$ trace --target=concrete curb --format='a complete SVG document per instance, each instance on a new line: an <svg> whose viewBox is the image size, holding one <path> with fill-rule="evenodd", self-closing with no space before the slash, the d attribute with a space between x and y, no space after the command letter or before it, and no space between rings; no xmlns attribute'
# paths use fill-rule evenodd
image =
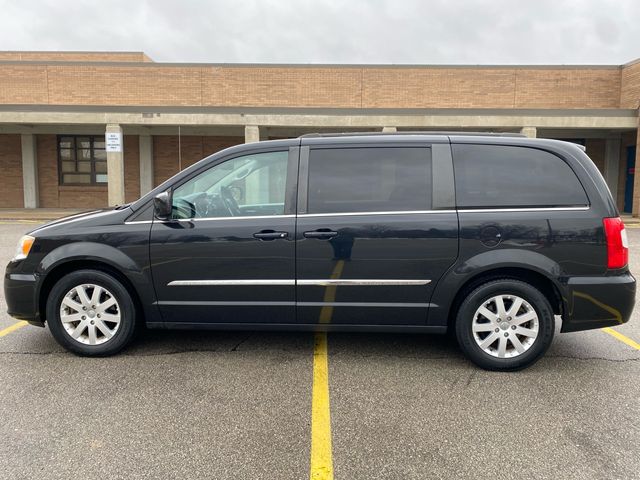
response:
<svg viewBox="0 0 640 480"><path fill-rule="evenodd" d="M44 222L54 220L63 217L76 214L81 212L81 210L73 209L0 209L0 221L7 222L12 221L21 222Z"/></svg>

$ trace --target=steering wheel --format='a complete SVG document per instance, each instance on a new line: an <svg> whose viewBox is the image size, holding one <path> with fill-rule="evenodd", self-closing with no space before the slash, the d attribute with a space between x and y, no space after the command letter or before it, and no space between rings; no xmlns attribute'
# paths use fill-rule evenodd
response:
<svg viewBox="0 0 640 480"><path fill-rule="evenodd" d="M237 202L232 193L231 188L227 187L221 187L220 192L220 196L225 207L229 212L231 216L240 216L242 213Z"/></svg>
<svg viewBox="0 0 640 480"><path fill-rule="evenodd" d="M183 199L179 199L176 205L172 205L173 214L173 218L182 219L187 219L195 217L196 207L194 204Z"/></svg>

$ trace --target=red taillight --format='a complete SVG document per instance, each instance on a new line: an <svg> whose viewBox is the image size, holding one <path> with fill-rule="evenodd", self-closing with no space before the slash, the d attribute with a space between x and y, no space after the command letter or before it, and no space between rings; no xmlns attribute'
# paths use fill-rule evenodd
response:
<svg viewBox="0 0 640 480"><path fill-rule="evenodd" d="M618 217L613 218L604 218L603 222L607 247L607 267L610 269L616 269L625 267L628 262L628 242L626 232L623 221Z"/></svg>

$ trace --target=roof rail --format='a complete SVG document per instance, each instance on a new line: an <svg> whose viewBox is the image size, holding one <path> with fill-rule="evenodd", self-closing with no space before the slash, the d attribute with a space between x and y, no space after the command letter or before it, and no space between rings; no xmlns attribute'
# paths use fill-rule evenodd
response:
<svg viewBox="0 0 640 480"><path fill-rule="evenodd" d="M527 137L523 134L507 132L472 132L450 131L412 131L382 132L376 131L374 132L347 132L325 133L310 133L301 135L297 138L311 138L334 137L368 136L411 135L444 135L467 136L485 136L508 137Z"/></svg>

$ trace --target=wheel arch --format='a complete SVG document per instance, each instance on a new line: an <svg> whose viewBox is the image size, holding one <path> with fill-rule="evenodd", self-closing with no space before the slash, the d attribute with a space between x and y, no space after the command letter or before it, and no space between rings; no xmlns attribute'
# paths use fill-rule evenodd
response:
<svg viewBox="0 0 640 480"><path fill-rule="evenodd" d="M452 327L454 323L459 308L464 299L469 293L480 285L489 281L500 279L508 279L524 281L538 289L545 297L549 301L555 315L562 315L563 311L563 298L560 290L552 279L540 272L530 268L515 266L499 267L486 270L479 272L466 280L457 291L448 311L447 322L447 327Z"/></svg>
<svg viewBox="0 0 640 480"><path fill-rule="evenodd" d="M146 317L139 291L131 280L117 268L107 262L95 259L71 259L67 261L58 263L47 271L41 283L37 296L37 304L41 321L46 321L46 304L50 293L56 283L67 274L80 270L96 270L112 276L124 286L131 295L136 311L138 321L144 322Z"/></svg>

